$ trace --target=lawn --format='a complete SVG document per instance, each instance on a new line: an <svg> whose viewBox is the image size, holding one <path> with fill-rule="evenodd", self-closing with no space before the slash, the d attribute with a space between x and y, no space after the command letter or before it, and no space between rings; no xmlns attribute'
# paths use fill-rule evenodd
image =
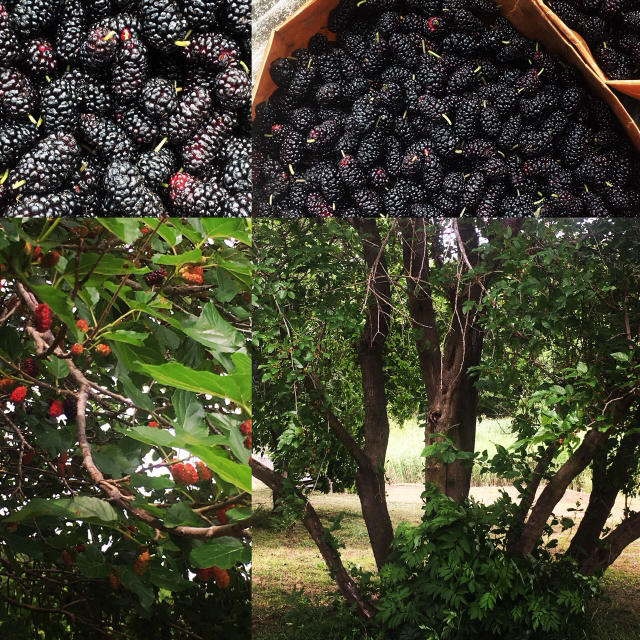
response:
<svg viewBox="0 0 640 640"><path fill-rule="evenodd" d="M262 484L254 480L253 505L259 512L259 522L254 531L253 574L253 614L254 640L350 640L339 633L340 624L332 605L335 589L319 553L302 525L297 523L285 531L264 527L271 504L271 492ZM604 595L589 611L591 634L584 640L640 640L640 540L629 547L607 572L604 579ZM394 526L403 521L419 522L421 485L414 483L421 478L420 461L423 433L415 422L392 427L387 465L388 475L393 484L388 487L388 504ZM374 570L374 564L357 496L352 494L314 494L312 501L323 521L341 512L345 514L338 537L345 546L342 556L346 564L358 565L366 570ZM495 443L508 446L507 420L485 420L478 429L477 450L495 451ZM585 507L589 494L570 489L556 510L556 514L574 516L572 509ZM501 489L489 483L472 488L472 496L481 501L494 501ZM620 500L613 511L613 519L620 519L624 505ZM360 640L368 640L363 630L356 637ZM640 499L631 507L640 510ZM504 487L509 493L516 494L512 488ZM476 483L487 478L476 477Z"/></svg>

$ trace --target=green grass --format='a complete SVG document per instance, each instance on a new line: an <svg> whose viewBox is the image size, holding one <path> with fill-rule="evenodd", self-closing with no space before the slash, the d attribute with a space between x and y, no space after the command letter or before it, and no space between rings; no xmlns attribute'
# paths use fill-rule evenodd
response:
<svg viewBox="0 0 640 640"><path fill-rule="evenodd" d="M391 422L390 437L387 452L386 469L389 484L420 483L424 482L424 459L420 455L424 447L424 429L417 426L420 421L416 418L401 425ZM477 423L475 452L487 451L490 458L496 453L496 444L508 448L516 439L509 431L512 418L492 419L485 418ZM506 482L494 474L486 473L482 474L477 465L472 469L471 486L506 486ZM591 491L590 471L585 471L575 479L570 488L581 491Z"/></svg>
<svg viewBox="0 0 640 640"><path fill-rule="evenodd" d="M371 640L364 630L357 628L358 620L335 609L336 590L317 549L300 522L285 530L268 525L271 494L262 484L254 488L254 508L259 510L258 522L254 529L253 574L253 640ZM571 640L640 640L640 541L626 550L613 567L607 571L603 580L604 594L588 611L590 633L583 638ZM361 516L357 496L350 494L314 494L312 501L324 523L328 525L328 518L343 512L345 516L337 538L345 545L341 551L344 562L373 572L374 563L365 526ZM420 507L406 489L390 486L388 504L394 527L401 521L420 522ZM357 626L354 632L345 632L351 622Z"/></svg>

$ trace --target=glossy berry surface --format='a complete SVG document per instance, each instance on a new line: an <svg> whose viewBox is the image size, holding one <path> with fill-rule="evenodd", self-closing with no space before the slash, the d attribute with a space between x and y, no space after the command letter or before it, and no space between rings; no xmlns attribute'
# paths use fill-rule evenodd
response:
<svg viewBox="0 0 640 640"><path fill-rule="evenodd" d="M250 114L251 14L248 0L4 0L0 2L0 218L55 216L148 217L187 215L192 209L197 216L250 215L252 195L250 183L235 180L235 166L227 142L241 140L251 145L251 121ZM170 192L169 179L182 165L193 178L194 189L177 202Z"/></svg>

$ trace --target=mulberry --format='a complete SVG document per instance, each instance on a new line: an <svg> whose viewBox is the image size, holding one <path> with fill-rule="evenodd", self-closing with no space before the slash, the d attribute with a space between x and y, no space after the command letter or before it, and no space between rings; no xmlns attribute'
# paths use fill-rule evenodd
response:
<svg viewBox="0 0 640 640"><path fill-rule="evenodd" d="M49 409L48 413L50 417L54 418L58 417L64 413L64 405L62 400L57 399L53 401L49 404Z"/></svg>
<svg viewBox="0 0 640 640"><path fill-rule="evenodd" d="M148 273L144 277L145 282L149 286L156 286L162 284L167 274L166 270L162 269L159 269Z"/></svg>
<svg viewBox="0 0 640 640"><path fill-rule="evenodd" d="M38 332L43 333L50 329L53 319L53 314L49 306L45 303L39 303L34 310L34 326Z"/></svg>
<svg viewBox="0 0 640 640"><path fill-rule="evenodd" d="M19 404L23 402L29 389L24 385L20 385L14 389L11 393L9 398L11 402Z"/></svg>

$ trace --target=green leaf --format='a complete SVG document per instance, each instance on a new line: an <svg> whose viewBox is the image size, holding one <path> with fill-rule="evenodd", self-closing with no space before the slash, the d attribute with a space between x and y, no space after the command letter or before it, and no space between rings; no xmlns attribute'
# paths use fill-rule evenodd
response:
<svg viewBox="0 0 640 640"><path fill-rule="evenodd" d="M583 362L579 362L576 367L577 371L582 374L587 373L588 369L587 365Z"/></svg>
<svg viewBox="0 0 640 640"><path fill-rule="evenodd" d="M137 595L142 607L147 610L149 610L155 599L153 589L143 583L139 576L134 573L131 567L125 565L119 567L119 575L122 585Z"/></svg>
<svg viewBox="0 0 640 640"><path fill-rule="evenodd" d="M226 516L229 521L234 521L243 520L251 516L252 510L250 507L235 507L226 511Z"/></svg>
<svg viewBox="0 0 640 640"><path fill-rule="evenodd" d="M103 333L100 337L104 340L108 340L127 343L137 346L143 346L145 340L149 337L148 333L135 332L133 331L117 330L119 331Z"/></svg>
<svg viewBox="0 0 640 640"><path fill-rule="evenodd" d="M78 274L85 277L94 266L92 273L96 275L102 275L109 276L131 274L143 274L148 272L148 267L139 268L135 268L131 261L110 254L102 255L95 253L82 253L80 261ZM75 274L75 267L74 263L70 263L67 275L71 276Z"/></svg>
<svg viewBox="0 0 640 640"><path fill-rule="evenodd" d="M110 569L105 562L103 554L95 547L91 545L86 547L85 551L78 553L75 563L80 573L86 577L91 578L106 578L110 573Z"/></svg>
<svg viewBox="0 0 640 640"><path fill-rule="evenodd" d="M193 526L205 526L204 522L197 516L193 512L187 504L183 502L179 502L173 505L165 512L164 521L165 526L171 528L184 525Z"/></svg>
<svg viewBox="0 0 640 640"><path fill-rule="evenodd" d="M115 235L127 244L132 244L142 235L140 231L140 224L138 220L129 218L98 218L98 221L102 226Z"/></svg>
<svg viewBox="0 0 640 640"><path fill-rule="evenodd" d="M616 361L621 362L629 362L632 356L632 354L630 353L616 352L611 354L611 357L615 359Z"/></svg>
<svg viewBox="0 0 640 640"><path fill-rule="evenodd" d="M176 255L162 254L156 254L152 257L152 261L154 264L180 266L184 264L201 262L202 254L201 249L193 249L193 250Z"/></svg>
<svg viewBox="0 0 640 640"><path fill-rule="evenodd" d="M244 219L232 218L204 218L201 220L203 229L209 238L233 238L249 246L251 245L249 233L249 228L250 222Z"/></svg>
<svg viewBox="0 0 640 640"><path fill-rule="evenodd" d="M149 578L150 582L159 588L174 592L179 592L192 588L195 584L183 578L177 571L162 566L152 565L149 568Z"/></svg>
<svg viewBox="0 0 640 640"><path fill-rule="evenodd" d="M248 464L240 464L227 458L226 452L220 448L208 447L197 445L192 445L188 443L183 445L191 454L197 457L224 480L245 491L251 492L251 470Z"/></svg>
<svg viewBox="0 0 640 640"><path fill-rule="evenodd" d="M182 329L185 334L217 353L230 353L245 348L245 337L220 315L212 301L204 306L200 317L191 316L185 319L182 324Z"/></svg>
<svg viewBox="0 0 640 640"><path fill-rule="evenodd" d="M136 452L127 457L118 444L113 443L109 443L99 447L94 448L93 453L94 462L101 471L107 475L117 478L124 476L134 471L140 465L140 459Z"/></svg>
<svg viewBox="0 0 640 640"><path fill-rule="evenodd" d="M157 382L177 388L195 392L207 394L220 398L227 398L250 414L251 380L250 373L251 360L246 354L234 353L231 358L235 366L235 373L228 375L217 375L207 371L197 371L176 362L159 365L150 365L139 363L137 369L153 377Z"/></svg>
<svg viewBox="0 0 640 640"><path fill-rule="evenodd" d="M73 302L68 294L48 285L31 285L29 286L40 302L46 303L52 310L56 316L66 324L68 328L72 330L75 336L77 332L75 325L75 319L72 312Z"/></svg>
<svg viewBox="0 0 640 640"><path fill-rule="evenodd" d="M229 536L225 536L201 544L193 548L189 556L190 563L197 568L207 568L212 566L216 566L222 569L226 569L230 568L242 560L244 553L243 544L237 539Z"/></svg>
<svg viewBox="0 0 640 640"><path fill-rule="evenodd" d="M18 522L28 518L47 516L59 517L72 520L92 518L103 521L109 522L117 520L117 514L113 507L107 502L98 498L86 496L81 497L65 498L53 500L34 498L23 508L15 514L9 516L6 520L10 522Z"/></svg>
<svg viewBox="0 0 640 640"><path fill-rule="evenodd" d="M131 486L136 488L141 487L148 490L166 489L170 489L175 486L174 482L169 478L165 476L149 476L142 474L133 473L130 477L130 482Z"/></svg>
<svg viewBox="0 0 640 640"><path fill-rule="evenodd" d="M16 358L22 353L22 345L20 335L18 331L15 328L8 325L0 326L0 350L4 351L6 354L12 358Z"/></svg>
<svg viewBox="0 0 640 640"><path fill-rule="evenodd" d="M69 374L70 370L68 365L66 361L55 356L49 356L49 360L44 363L47 369L54 377L59 379L66 378Z"/></svg>

